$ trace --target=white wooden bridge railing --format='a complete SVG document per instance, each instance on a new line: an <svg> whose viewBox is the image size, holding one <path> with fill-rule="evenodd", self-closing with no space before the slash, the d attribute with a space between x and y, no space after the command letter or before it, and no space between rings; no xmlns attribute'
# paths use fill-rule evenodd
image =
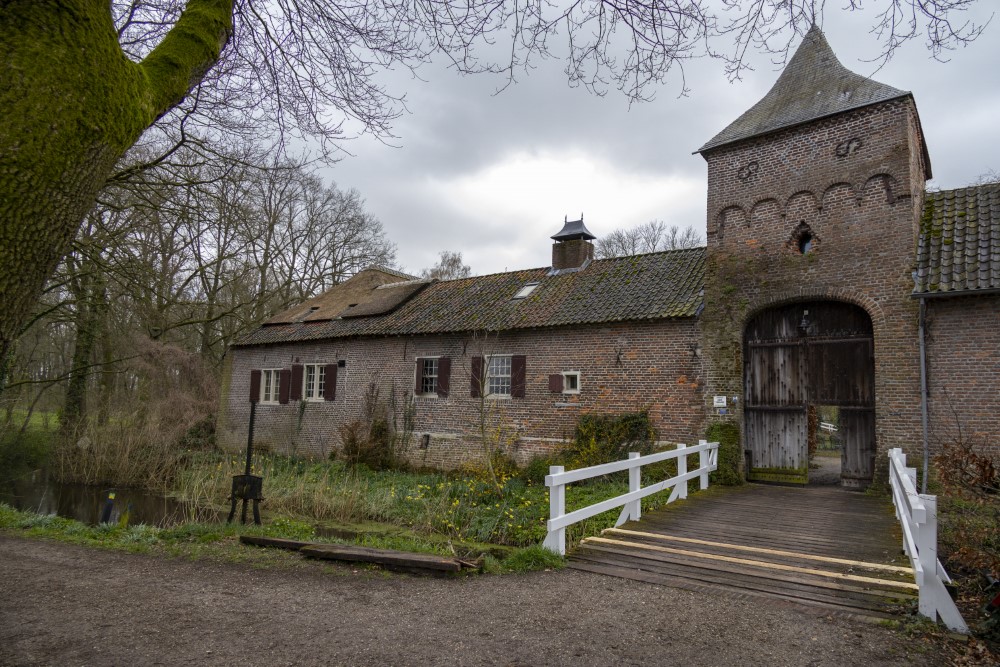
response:
<svg viewBox="0 0 1000 667"><path fill-rule="evenodd" d="M644 456L634 452L629 454L629 459L565 472L563 466L550 466L550 473L545 479L545 485L549 487L550 507L550 518L547 524L548 532L542 546L564 556L566 550L565 527L617 507L624 507L615 526L641 518L641 499L669 488L673 489L667 503L687 497L688 481L699 477L701 490L708 488L708 475L717 469L719 442L710 443L703 440L696 446L677 445L675 449ZM569 513L565 513L565 487L571 483L624 470L629 470L629 492L624 494ZM677 459L677 472L675 476L643 488L641 484L641 467L670 459ZM697 469L689 471L687 457L695 453L699 454L699 465Z"/></svg>
<svg viewBox="0 0 1000 667"><path fill-rule="evenodd" d="M918 494L916 488L916 468L906 468L906 457L900 448L889 450L890 466L890 480L897 517L901 523L903 535L903 549L910 560L919 590L918 605L920 614L934 621L940 620L951 630L968 634L968 627L945 586L951 581L937 556L937 537L936 496Z"/></svg>

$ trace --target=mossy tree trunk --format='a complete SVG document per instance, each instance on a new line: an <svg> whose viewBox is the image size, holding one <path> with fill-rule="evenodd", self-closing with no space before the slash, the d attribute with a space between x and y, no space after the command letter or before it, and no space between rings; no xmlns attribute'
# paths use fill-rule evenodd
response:
<svg viewBox="0 0 1000 667"><path fill-rule="evenodd" d="M217 60L232 30L232 0L190 0L178 21L164 39L141 63L132 62L121 51L108 0L0 0L0 301L0 393L6 382L6 370L14 343L44 287L119 158L155 120L176 106Z"/></svg>

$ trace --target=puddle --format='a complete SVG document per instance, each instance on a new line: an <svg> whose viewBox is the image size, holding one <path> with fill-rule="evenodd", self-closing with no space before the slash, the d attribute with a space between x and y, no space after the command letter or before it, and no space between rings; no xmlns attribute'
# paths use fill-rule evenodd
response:
<svg viewBox="0 0 1000 667"><path fill-rule="evenodd" d="M138 489L114 488L76 484L62 484L51 480L45 471L36 471L0 488L0 501L20 510L59 516L76 520L92 525L97 524L107 503L109 492L113 491L115 495L110 514L110 522L117 523L122 520L125 512L128 525L144 524L165 527L189 521L219 521L219 514L213 510L199 510L186 503Z"/></svg>

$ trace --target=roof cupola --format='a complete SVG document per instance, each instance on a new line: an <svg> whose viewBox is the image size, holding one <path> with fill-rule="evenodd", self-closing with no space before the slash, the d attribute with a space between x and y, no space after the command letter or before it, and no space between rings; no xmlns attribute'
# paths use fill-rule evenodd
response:
<svg viewBox="0 0 1000 667"><path fill-rule="evenodd" d="M552 271L578 270L584 267L593 259L595 250L592 240L597 238L584 225L582 212L579 220L569 221L567 216L564 220L564 227L556 234L551 237L555 242L552 247Z"/></svg>

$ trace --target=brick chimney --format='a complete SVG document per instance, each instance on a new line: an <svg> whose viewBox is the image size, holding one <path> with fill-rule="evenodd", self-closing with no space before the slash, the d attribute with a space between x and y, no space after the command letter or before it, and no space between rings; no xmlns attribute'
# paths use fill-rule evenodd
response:
<svg viewBox="0 0 1000 667"><path fill-rule="evenodd" d="M564 222L564 226L562 230L551 238L555 240L552 249L552 270L557 271L577 269L583 268L594 256L595 249L592 240L596 238L584 225L582 213L581 218L575 221L568 221L568 215Z"/></svg>

